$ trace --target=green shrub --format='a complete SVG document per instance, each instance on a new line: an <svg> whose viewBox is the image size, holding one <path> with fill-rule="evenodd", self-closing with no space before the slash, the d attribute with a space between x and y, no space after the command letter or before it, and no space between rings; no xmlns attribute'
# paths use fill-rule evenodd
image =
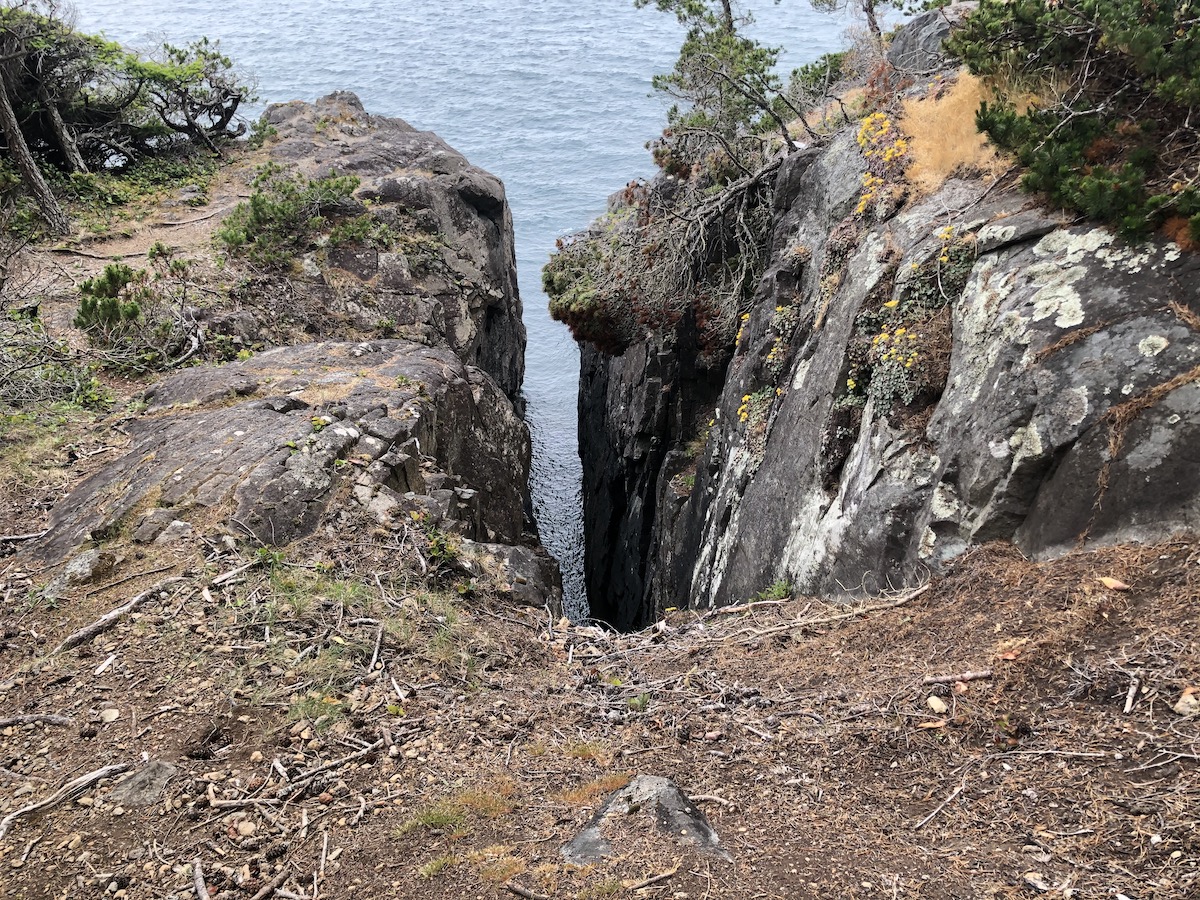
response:
<svg viewBox="0 0 1200 900"><path fill-rule="evenodd" d="M248 202L241 203L221 225L216 234L216 243L230 255L244 257L249 263L260 268L277 270L290 268L294 258L306 248L314 235L325 227L327 214L335 207L348 201L359 184L358 177L333 175L312 180L300 175L284 173L278 164L269 163L260 168L253 183L254 191Z"/></svg>
<svg viewBox="0 0 1200 900"><path fill-rule="evenodd" d="M954 32L947 46L992 87L997 99L981 104L976 123L999 147L1013 152L1026 170L1023 186L1137 237L1172 220L1189 225L1192 239L1200 239L1200 192L1194 176L1200 154L1193 109L1200 103L1200 20L1189 4L1148 0L1063 0L1049 5L1041 0L982 0L979 9Z"/></svg>
<svg viewBox="0 0 1200 900"><path fill-rule="evenodd" d="M75 326L93 335L102 333L109 336L126 331L141 318L141 306L136 300L130 298L127 289L137 274L130 266L118 263L107 265L101 275L84 281L80 286L81 300L74 322Z"/></svg>

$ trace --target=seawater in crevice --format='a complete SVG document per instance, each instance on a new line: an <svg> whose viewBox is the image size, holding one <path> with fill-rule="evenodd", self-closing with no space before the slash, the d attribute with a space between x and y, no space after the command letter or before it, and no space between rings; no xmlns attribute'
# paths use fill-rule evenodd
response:
<svg viewBox="0 0 1200 900"><path fill-rule="evenodd" d="M205 35L221 40L223 50L256 79L262 102L315 98L336 90L354 90L371 114L402 117L417 127L434 131L467 157L504 180L514 219L520 285L529 337L525 389L534 444L532 491L543 542L562 563L568 613L576 618L586 614L582 565L582 523L577 428L578 351L564 328L549 319L539 273L558 237L580 229L604 210L606 197L632 179L649 175L653 165L642 145L661 130L666 104L650 90L651 75L671 68L682 34L672 17L634 8L631 0L599 0L574 6L551 0L279 0L228 0L219 4L182 5L172 0L88 0L78 8L78 27L147 50L166 40L178 45ZM841 47L844 22L817 13L804 3L760 4L753 33L767 42L786 46L781 71Z"/></svg>

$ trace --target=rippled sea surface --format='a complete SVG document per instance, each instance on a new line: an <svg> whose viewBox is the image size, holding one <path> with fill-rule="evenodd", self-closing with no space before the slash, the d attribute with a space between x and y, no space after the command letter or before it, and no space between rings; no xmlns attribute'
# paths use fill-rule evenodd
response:
<svg viewBox="0 0 1200 900"><path fill-rule="evenodd" d="M514 216L520 285L529 337L525 390L534 445L533 495L543 540L562 564L570 611L577 616L587 609L583 598L580 475L576 433L577 351L565 328L549 320L539 275L557 237L580 229L603 210L607 196L634 178L651 174L653 164L643 145L662 129L666 103L651 92L650 77L670 69L683 34L674 19L650 9L635 9L631 0L219 0L77 0L77 26L146 51L165 40L178 44L204 36L217 39L241 69L255 78L263 103L318 97L335 90L354 90L370 113L402 117L417 127L435 131L471 160L504 180ZM842 46L845 21L814 12L805 0L785 0L778 5L765 1L752 4L758 19L751 32L765 43L784 47L783 72Z"/></svg>

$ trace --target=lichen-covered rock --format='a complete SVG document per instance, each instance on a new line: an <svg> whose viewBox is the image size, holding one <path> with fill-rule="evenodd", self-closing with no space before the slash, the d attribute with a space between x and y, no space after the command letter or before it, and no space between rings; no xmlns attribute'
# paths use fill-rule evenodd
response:
<svg viewBox="0 0 1200 900"><path fill-rule="evenodd" d="M654 336L612 359L585 350L580 400L589 596L595 614L623 627L651 620L667 607L724 605L750 598L778 582L828 596L864 594L913 583L974 544L1009 539L1032 556L1047 557L1080 545L1157 540L1200 524L1200 479L1195 478L1200 409L1200 257L1160 238L1129 246L1103 228L1067 223L1014 190L990 190L975 180L951 180L932 196L901 208L859 209L864 163L848 130L823 147L787 157L776 178L772 258L719 387L693 376L696 347L683 332ZM881 353L903 342L905 356Z"/></svg>
<svg viewBox="0 0 1200 900"><path fill-rule="evenodd" d="M384 525L402 522L415 512L427 523L479 541L516 545L525 535L530 442L527 427L493 379L448 351L397 340L363 343L326 343L277 348L226 366L191 368L166 379L145 392L145 411L125 424L131 443L124 454L73 490L53 511L48 534L29 551L44 562L57 563L87 542L112 537L128 524L134 541L187 538L186 520L211 521L214 514L249 531L263 544L281 546L312 533L324 516L343 503L355 504ZM520 577L545 580L543 602L557 603L557 573L551 561L541 570L527 560Z"/></svg>
<svg viewBox="0 0 1200 900"><path fill-rule="evenodd" d="M357 247L328 247L323 254L326 270L313 258L305 258L315 283L309 290L336 300L359 325L453 349L465 362L488 372L511 400L518 402L524 367L525 334L517 285L511 216L501 181L473 165L435 134L417 130L401 119L368 115L354 93L337 92L310 103L298 101L270 106L263 118L276 132L269 142L271 159L305 176L352 175L361 179L349 214L370 210L373 220L382 223L416 222L415 239L386 250ZM324 283L335 278L337 291Z"/></svg>

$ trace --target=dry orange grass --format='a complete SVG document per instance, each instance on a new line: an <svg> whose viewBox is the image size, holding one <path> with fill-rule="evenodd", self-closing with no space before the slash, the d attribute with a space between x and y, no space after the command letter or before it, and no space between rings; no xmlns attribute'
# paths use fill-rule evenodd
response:
<svg viewBox="0 0 1200 900"><path fill-rule="evenodd" d="M938 189L948 178L957 173L978 173L996 175L1007 166L983 135L976 130L975 114L982 100L989 98L987 91L978 78L963 72L950 89L939 98L910 99L904 102L900 126L909 137L910 164L905 174L909 183L920 193L928 194Z"/></svg>

